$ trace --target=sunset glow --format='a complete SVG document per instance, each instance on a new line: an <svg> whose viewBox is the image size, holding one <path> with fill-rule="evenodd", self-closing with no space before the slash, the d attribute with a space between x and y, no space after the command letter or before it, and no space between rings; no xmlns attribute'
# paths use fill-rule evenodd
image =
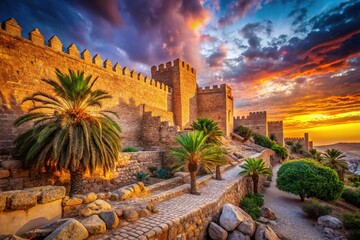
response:
<svg viewBox="0 0 360 240"><path fill-rule="evenodd" d="M64 47L73 42L81 49L88 49L124 66L130 66L145 75L149 75L151 66L178 58L182 58L196 68L197 78L200 86L226 83L231 87L235 102L235 115L243 116L253 111L267 111L269 120L284 120L285 137L302 137L304 132L308 132L315 145L347 141L360 141L360 20L360 0L344 1L340 0L326 1L316 0L312 1L238 0L186 0L150 1L146 0L122 1L111 0L107 1L95 0L88 1L76 0L53 1L45 5L41 0L28 1L24 0L16 1L6 0L0 2L0 12L3 19L15 17L23 28L23 35L38 27L47 40L54 34L60 37Z"/></svg>

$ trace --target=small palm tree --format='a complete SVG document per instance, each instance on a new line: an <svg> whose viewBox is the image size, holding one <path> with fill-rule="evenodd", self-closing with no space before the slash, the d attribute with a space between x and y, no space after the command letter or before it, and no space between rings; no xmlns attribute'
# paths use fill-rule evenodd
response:
<svg viewBox="0 0 360 240"><path fill-rule="evenodd" d="M98 168L102 168L104 173L112 169L114 166L121 148L121 143L120 134L121 130L117 123L110 118L107 114L116 114L110 111L101 111L102 101L111 97L107 92L100 90L94 90L92 89L97 79L92 80L92 76L85 76L83 72L74 72L69 69L69 74L64 74L57 69L56 74L59 81L49 80L43 80L53 90L53 94L49 94L39 91L24 99L23 102L30 101L34 103L33 107L29 109L28 113L18 118L14 124L17 127L25 123L32 123L33 127L19 135L15 141L15 153L20 159L24 160L25 166L39 169L44 166L51 166L60 170L65 169L70 171L70 195L81 194L83 191L83 175L86 170L92 172Z"/></svg>
<svg viewBox="0 0 360 240"><path fill-rule="evenodd" d="M321 162L323 158L320 152L316 151L318 150L314 148L310 150L309 153L311 154L311 158L319 162Z"/></svg>
<svg viewBox="0 0 360 240"><path fill-rule="evenodd" d="M338 174L339 178L343 181L344 181L344 174L348 169L348 165L346 161L344 160L345 156L342 152L336 149L327 149L324 154L323 160L321 162L322 164L335 170Z"/></svg>
<svg viewBox="0 0 360 240"><path fill-rule="evenodd" d="M243 170L239 173L243 175L251 176L253 183L253 185L254 193L258 193L258 186L259 176L268 176L272 175L272 171L270 168L266 167L264 162L262 159L248 158L245 160L245 164L244 164L240 166Z"/></svg>
<svg viewBox="0 0 360 240"><path fill-rule="evenodd" d="M303 147L301 143L299 142L297 142L291 146L291 149L292 153L297 153L302 154L303 152Z"/></svg>
<svg viewBox="0 0 360 240"><path fill-rule="evenodd" d="M200 193L197 191L196 180L196 173L200 164L202 164L207 172L211 172L210 167L219 164L219 162L223 161L223 148L213 144L206 143L207 137L202 131L195 130L190 133L185 133L176 138L176 141L179 143L180 147L175 147L171 148L171 152L170 156L175 158L176 162L172 166L175 171L180 171L186 164L189 170L191 180L190 184L191 186L190 193L198 195Z"/></svg>
<svg viewBox="0 0 360 240"><path fill-rule="evenodd" d="M274 134L270 134L269 138L273 141L276 142L277 140L276 135Z"/></svg>
<svg viewBox="0 0 360 240"><path fill-rule="evenodd" d="M223 133L218 126L218 123L211 119L207 118L198 118L196 122L195 120L191 125L194 130L202 131L207 137L206 143L209 144L214 144L219 146L222 145L221 139L219 138L224 135ZM217 163L222 165L215 165L216 173L216 177L214 177L218 180L222 179L221 175L220 166L221 166L227 163L224 159L224 161L218 161Z"/></svg>

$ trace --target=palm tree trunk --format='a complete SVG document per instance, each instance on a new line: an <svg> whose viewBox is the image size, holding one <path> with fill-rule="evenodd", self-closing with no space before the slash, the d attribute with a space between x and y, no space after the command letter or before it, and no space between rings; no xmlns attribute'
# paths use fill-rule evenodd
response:
<svg viewBox="0 0 360 240"><path fill-rule="evenodd" d="M258 193L258 186L259 176L256 174L252 176L253 184L253 190L255 194Z"/></svg>
<svg viewBox="0 0 360 240"><path fill-rule="evenodd" d="M216 166L216 178L215 176L216 180L222 180L221 171L220 170L220 166Z"/></svg>
<svg viewBox="0 0 360 240"><path fill-rule="evenodd" d="M196 163L190 163L189 162L188 167L190 174L190 193L193 194L197 195L201 194L197 191L196 176L196 173L198 169L198 164Z"/></svg>
<svg viewBox="0 0 360 240"><path fill-rule="evenodd" d="M83 176L84 172L83 168L79 168L74 171L71 171L70 169L70 191L69 195L72 196L76 195L77 194L82 194L84 189L83 182Z"/></svg>
<svg viewBox="0 0 360 240"><path fill-rule="evenodd" d="M301 201L304 202L305 197L302 195L300 195Z"/></svg>

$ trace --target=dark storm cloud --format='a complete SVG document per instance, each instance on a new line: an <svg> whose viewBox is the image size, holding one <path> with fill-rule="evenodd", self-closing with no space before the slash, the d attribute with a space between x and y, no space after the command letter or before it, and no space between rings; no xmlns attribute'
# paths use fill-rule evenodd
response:
<svg viewBox="0 0 360 240"><path fill-rule="evenodd" d="M288 17L292 19L292 21L291 25L294 32L297 33L301 32L304 33L307 31L307 26L305 22L306 22L307 18L307 14L308 10L304 7L302 8L297 8L292 11L288 14Z"/></svg>
<svg viewBox="0 0 360 240"><path fill-rule="evenodd" d="M207 63L208 63L210 67L218 67L223 65L224 59L225 59L227 54L227 50L226 45L222 45L218 47L220 48L215 49L217 50L211 54L207 59Z"/></svg>

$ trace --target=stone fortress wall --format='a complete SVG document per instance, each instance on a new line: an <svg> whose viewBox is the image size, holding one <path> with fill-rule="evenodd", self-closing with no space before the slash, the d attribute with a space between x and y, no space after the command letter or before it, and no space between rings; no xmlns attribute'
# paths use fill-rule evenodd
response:
<svg viewBox="0 0 360 240"><path fill-rule="evenodd" d="M284 138L283 125L283 121L270 121L267 123L268 127L268 132L269 136L273 134L275 135L276 141L276 142L282 146L284 146Z"/></svg>
<svg viewBox="0 0 360 240"><path fill-rule="evenodd" d="M285 143L290 142L297 143L297 142L301 144L302 145L304 150L308 151L312 149L313 147L313 141L309 141L309 135L308 133L304 133L304 137L287 138L284 139L284 141Z"/></svg>
<svg viewBox="0 0 360 240"><path fill-rule="evenodd" d="M249 128L254 132L258 133L265 136L269 136L268 135L267 114L265 110L260 112L250 112L248 116L237 117L234 119L234 123L235 127L240 126L238 125L244 126Z"/></svg>
<svg viewBox="0 0 360 240"><path fill-rule="evenodd" d="M174 143L174 138L179 130L189 129L191 123L199 116L208 117L215 116L223 131L228 135L233 131L233 102L231 90L228 86L213 87L213 92L209 92L198 87L196 83L196 70L183 61L179 59L151 68L152 77L147 77L117 63L113 65L109 59L103 60L99 54L92 55L88 50L79 51L75 44L70 44L63 53L63 44L55 35L44 44L45 40L39 29L35 29L29 33L29 39L22 37L22 30L14 18L3 22L0 32L0 105L0 154L7 154L11 152L12 143L16 136L27 128L14 128L13 123L16 118L24 114L31 107L31 103L22 104L22 100L36 91L49 92L49 87L40 80L45 79L56 79L55 71L56 67L63 72L67 72L69 68L75 71L84 71L86 75L91 75L99 78L94 87L109 91L113 98L104 102L104 109L115 111L120 117L117 121L122 129L122 141L124 146L168 146ZM222 106L214 109L212 105Z"/></svg>

